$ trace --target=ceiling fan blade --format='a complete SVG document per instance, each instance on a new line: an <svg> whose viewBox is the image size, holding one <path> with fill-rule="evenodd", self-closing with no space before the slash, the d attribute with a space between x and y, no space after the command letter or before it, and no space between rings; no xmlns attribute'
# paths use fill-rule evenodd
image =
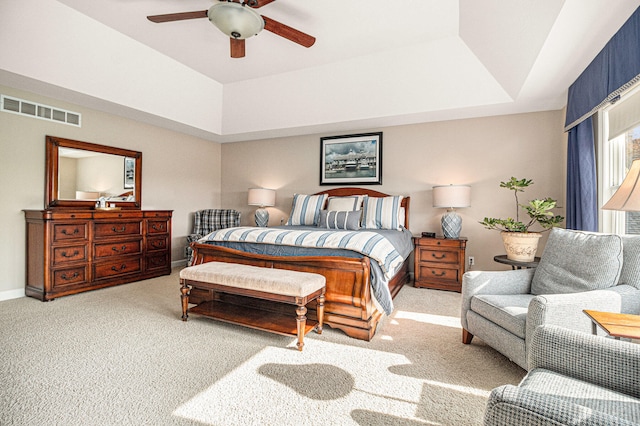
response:
<svg viewBox="0 0 640 426"><path fill-rule="evenodd" d="M188 12L177 13L158 15L147 16L147 19L155 23L160 23L176 21L192 19L205 18L207 17L207 10L202 11Z"/></svg>
<svg viewBox="0 0 640 426"><path fill-rule="evenodd" d="M230 54L231 58L241 58L245 57L245 39L238 39L230 38Z"/></svg>
<svg viewBox="0 0 640 426"><path fill-rule="evenodd" d="M247 0L246 3L249 6L256 9L271 3L272 2L276 0Z"/></svg>
<svg viewBox="0 0 640 426"><path fill-rule="evenodd" d="M286 25L262 15L265 23L264 29L305 47L311 47L316 41L315 37L309 35Z"/></svg>

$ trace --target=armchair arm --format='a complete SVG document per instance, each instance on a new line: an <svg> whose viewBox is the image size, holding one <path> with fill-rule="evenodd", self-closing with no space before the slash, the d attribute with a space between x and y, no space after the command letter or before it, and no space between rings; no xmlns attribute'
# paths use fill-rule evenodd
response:
<svg viewBox="0 0 640 426"><path fill-rule="evenodd" d="M619 285L607 289L565 294L538 295L530 301L526 322L526 343L528 344L538 326L546 324L551 324L591 334L591 320L581 311L585 309L610 312L623 312L623 299L640 299L640 291L628 285Z"/></svg>
<svg viewBox="0 0 640 426"><path fill-rule="evenodd" d="M485 412L484 425L495 425L526 426L534 424L542 426L547 425L614 425L619 426L634 425L631 422L558 398L511 385L505 385L494 389L490 395Z"/></svg>
<svg viewBox="0 0 640 426"><path fill-rule="evenodd" d="M466 313L470 308L471 300L473 296L481 294L525 294L529 293L532 279L535 269L520 269L522 270L500 271L474 271L466 272L463 276L461 295L462 295L461 312L461 320L463 328L467 330Z"/></svg>
<svg viewBox="0 0 640 426"><path fill-rule="evenodd" d="M538 328L533 335L529 350L528 365L530 370L537 368L542 368L629 395L636 398L640 398L640 388L637 381L640 374L640 345L636 344L584 333L552 325L545 325Z"/></svg>

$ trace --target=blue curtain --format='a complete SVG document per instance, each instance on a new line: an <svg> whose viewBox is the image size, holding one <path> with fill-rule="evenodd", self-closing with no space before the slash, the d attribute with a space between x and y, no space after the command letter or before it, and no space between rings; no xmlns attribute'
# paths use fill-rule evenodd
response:
<svg viewBox="0 0 640 426"><path fill-rule="evenodd" d="M590 117L571 129L568 135L567 185L566 228L570 229L590 231L598 231L597 184L595 157L595 149L593 127L593 118Z"/></svg>
<svg viewBox="0 0 640 426"><path fill-rule="evenodd" d="M618 97L621 93L640 79L640 8L638 8L569 88L568 95L565 129L569 131L567 174L566 227L570 229L593 231L598 231L597 179L596 174L595 150L592 117L597 110Z"/></svg>

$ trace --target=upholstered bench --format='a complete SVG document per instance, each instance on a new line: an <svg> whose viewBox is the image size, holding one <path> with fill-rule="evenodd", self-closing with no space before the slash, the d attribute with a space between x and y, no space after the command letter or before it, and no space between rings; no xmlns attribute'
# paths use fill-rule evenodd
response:
<svg viewBox="0 0 640 426"><path fill-rule="evenodd" d="M317 299L317 321L316 330L318 334L322 333L326 284L325 277L318 274L222 262L210 262L184 268L180 273L182 312L182 320L187 321L189 313L200 314L223 321L281 334L298 336L297 348L301 351L304 345L304 336L314 327L306 323L307 304ZM269 301L297 305L296 316L283 314L277 311L259 309L254 306L246 306L230 303L221 303L219 294L231 294ZM188 308L191 287L213 291L217 299L203 302L193 308Z"/></svg>

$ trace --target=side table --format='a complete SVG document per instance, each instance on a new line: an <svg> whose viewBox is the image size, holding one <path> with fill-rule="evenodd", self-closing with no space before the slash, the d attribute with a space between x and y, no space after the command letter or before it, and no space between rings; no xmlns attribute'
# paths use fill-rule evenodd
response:
<svg viewBox="0 0 640 426"><path fill-rule="evenodd" d="M592 333L596 335L598 326L604 330L608 334L616 339L625 338L636 339L640 339L640 316L638 315L615 313L587 310L582 310L592 321Z"/></svg>
<svg viewBox="0 0 640 426"><path fill-rule="evenodd" d="M467 239L463 237L455 239L451 239L440 237L431 238L427 237L414 237L415 250L414 257L414 275L415 279L414 286L418 288L422 287L435 289L450 290L461 292L462 276L465 271L465 252Z"/></svg>
<svg viewBox="0 0 640 426"><path fill-rule="evenodd" d="M535 257L533 262L525 262L512 260L507 258L507 255L499 255L494 257L494 261L500 263L510 265L513 269L534 268L538 266L541 257Z"/></svg>

